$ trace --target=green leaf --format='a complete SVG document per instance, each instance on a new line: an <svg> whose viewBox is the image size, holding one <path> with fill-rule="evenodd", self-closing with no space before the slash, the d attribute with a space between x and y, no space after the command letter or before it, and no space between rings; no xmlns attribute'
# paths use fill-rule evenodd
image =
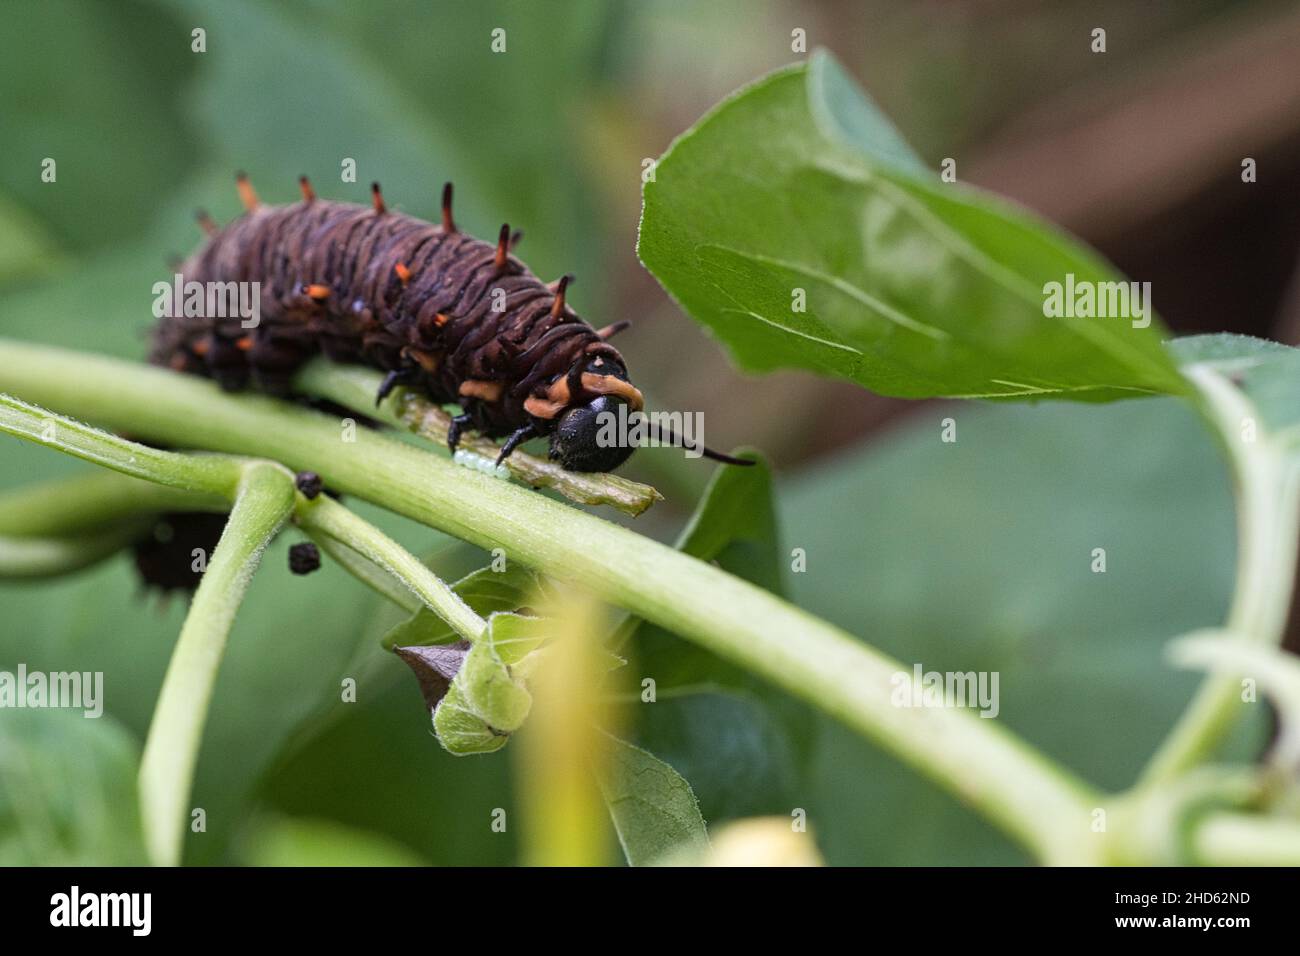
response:
<svg viewBox="0 0 1300 956"><path fill-rule="evenodd" d="M510 734L522 725L531 708L532 697L525 685L528 657L536 652L549 633L546 619L502 612L490 615L485 633L469 650L448 691L433 713L435 731L440 741L449 752L463 754L492 752L504 746Z"/></svg>
<svg viewBox="0 0 1300 956"><path fill-rule="evenodd" d="M817 53L808 65L779 70L725 100L669 148L646 187L639 250L643 262L690 315L710 329L744 370L762 372L792 366L852 381L887 395L1100 400L1152 393L1185 393L1188 389L1162 350L1160 325L1123 318L1046 318L1044 286L1074 276L1076 283L1122 281L1119 275L1095 254L1008 203L924 173L888 122L856 91L829 54ZM797 289L806 294L805 311L797 311Z"/></svg>
<svg viewBox="0 0 1300 956"><path fill-rule="evenodd" d="M634 866L647 865L675 850L706 850L709 844L705 823L693 792L688 782L668 764L641 748L606 734L610 744L599 780L600 787L628 862Z"/></svg>
<svg viewBox="0 0 1300 956"><path fill-rule="evenodd" d="M447 752L459 756L494 752L505 746L509 738L509 733L497 731L473 710L467 701L462 687L454 683L439 704L433 716L434 729L439 741Z"/></svg>
<svg viewBox="0 0 1300 956"><path fill-rule="evenodd" d="M80 711L7 709L0 711L0 866L61 866L142 865L147 864L140 827L136 781L139 757L137 744L111 717L85 718Z"/></svg>
<svg viewBox="0 0 1300 956"><path fill-rule="evenodd" d="M1239 334L1219 333L1181 338L1169 343L1169 350L1180 365L1207 364L1238 382L1247 396L1259 411L1267 427L1278 432L1300 424L1300 349L1267 340Z"/></svg>
<svg viewBox="0 0 1300 956"><path fill-rule="evenodd" d="M689 666L698 679L694 684L663 686L654 704L639 703L635 712L635 741L677 769L691 784L710 821L718 822L773 814L788 815L792 807L801 805L799 794L807 786L805 748L811 744L815 723L804 710L795 708L777 692L762 686L740 687L738 677L717 661L698 659ZM655 647L655 658L645 654L646 666L637 670L641 674L658 674L660 649Z"/></svg>
<svg viewBox="0 0 1300 956"><path fill-rule="evenodd" d="M503 612L490 614L485 643L489 645L493 654L506 666L514 667L539 648L550 634L551 622L547 619L535 616Z"/></svg>
<svg viewBox="0 0 1300 956"><path fill-rule="evenodd" d="M504 810L509 820L517 819L512 792L517 783L508 760L463 760L439 746L430 746L429 723L412 717L420 708L406 674L393 667L386 667L384 684L346 708L273 768L260 792L261 801L284 814L334 820L366 832L381 834L413 848L433 865L509 865L516 859L518 826L497 833L490 824L494 814Z"/></svg>
<svg viewBox="0 0 1300 956"><path fill-rule="evenodd" d="M466 706L496 732L509 733L520 728L531 708L532 698L521 679L512 673L512 668L539 646L545 635L539 629L546 625L540 618L527 619L507 614L493 614L483 637L472 647L454 683L461 689ZM522 623L520 627L509 627L506 622L511 620Z"/></svg>
<svg viewBox="0 0 1300 956"><path fill-rule="evenodd" d="M916 175L926 175L927 168L923 160L906 141L902 135L833 56L817 50L809 63L807 76L810 112L821 133L828 138L865 153L880 164Z"/></svg>
<svg viewBox="0 0 1300 956"><path fill-rule="evenodd" d="M1093 407L1064 404L922 409L905 429L792 481L782 496L783 537L809 555L806 572L790 575L796 603L852 631L910 668L919 662L927 672L998 672L1001 708L996 721L1098 787L1115 792L1131 785L1197 688L1197 676L1172 669L1161 652L1170 636L1223 622L1234 580L1234 512L1231 481L1215 439L1186 402L1161 399ZM819 715L810 769L798 795L831 865L985 865L1023 860L1005 840L951 797ZM1223 753L1224 758L1258 753L1262 720L1255 718ZM940 440L945 417L956 418L956 443ZM1093 571L1095 548L1106 551L1106 572Z"/></svg>
<svg viewBox="0 0 1300 956"><path fill-rule="evenodd" d="M720 466L714 472L695 510L676 544L677 549L705 561L716 561L732 568L743 566L745 578L775 593L783 593L782 564L777 554L777 524L774 512L770 465L752 449L741 448L736 453L754 459L756 464L751 467Z"/></svg>
<svg viewBox="0 0 1300 956"><path fill-rule="evenodd" d="M538 586L538 578L532 571L515 562L510 562L504 571L497 572L490 566L474 571L453 584L452 588L475 612L485 617L495 612L517 610L532 598ZM389 631L382 640L383 647L426 645L451 642L458 639L456 632L431 610L426 607Z"/></svg>

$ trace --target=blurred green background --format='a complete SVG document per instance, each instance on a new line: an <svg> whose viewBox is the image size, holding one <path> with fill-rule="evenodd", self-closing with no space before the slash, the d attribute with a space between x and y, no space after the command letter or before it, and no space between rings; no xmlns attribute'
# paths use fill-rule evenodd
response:
<svg viewBox="0 0 1300 956"><path fill-rule="evenodd" d="M1088 239L1135 278L1153 280L1157 307L1177 330L1226 329L1300 340L1300 214L1293 201L1300 168L1300 88L1292 58L1300 28L1294 5L1271 3L896 3L684 2L262 3L20 2L5 5L0 58L0 335L138 358L145 353L153 285L199 239L192 212L201 205L222 222L238 214L232 172L245 169L267 202L290 201L304 172L323 196L361 201L375 178L393 207L434 219L442 181L456 182L458 222L484 237L505 220L526 233L518 253L541 275L578 274L570 302L595 325L634 318L620 346L651 402L706 411L711 445L760 445L778 465L777 505L784 549L805 548L809 567L784 582L794 600L900 658L937 670L1000 670L1003 721L1101 786L1127 785L1195 684L1160 660L1165 638L1222 619L1231 582L1233 539L1229 483L1212 443L1187 411L1164 399L1093 408L907 404L796 373L746 380L665 296L635 258L641 167L728 91L791 59L791 30L834 49L930 163L956 156L959 176L1018 198ZM207 832L188 838L188 863L513 863L517 833L490 829L493 808L515 808L510 754L452 759L435 742L413 680L376 642L394 617L335 567L301 580L287 573L288 533L271 548L236 625L204 743L193 802L207 812ZM642 631L629 672L660 677L660 703L626 708L632 736L688 777L710 822L803 808L829 863L1021 863L1020 852L954 801L845 731L661 632ZM0 712L0 862L113 862L131 858L132 801L121 796L185 608L140 595L126 557L61 582L0 586L0 669L103 670L108 717ZM670 541L709 476L703 464L643 452L628 470L669 496L636 528ZM12 438L0 438L0 488L14 487L85 467ZM469 570L481 557L427 530L357 507L443 571ZM1246 154L1268 172L1253 192L1220 188ZM1086 37L1097 24L1108 28L1109 53L1091 55ZM1090 573L1090 550L1107 547L1109 573ZM943 418L958 420L958 444L938 441ZM340 702L342 678L358 680L358 703ZM355 158L358 183L339 182L340 161ZM40 181L45 157L57 160L57 183ZM206 30L206 53L190 51L194 28ZM506 53L489 49L496 27L506 29Z"/></svg>

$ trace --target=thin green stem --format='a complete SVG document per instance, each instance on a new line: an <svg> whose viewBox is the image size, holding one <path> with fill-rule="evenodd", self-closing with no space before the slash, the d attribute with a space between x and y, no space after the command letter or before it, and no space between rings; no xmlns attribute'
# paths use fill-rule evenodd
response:
<svg viewBox="0 0 1300 956"><path fill-rule="evenodd" d="M406 586L464 639L474 641L480 637L486 624L450 587L409 552L378 529L326 496L320 496L314 501L304 501L299 507L296 522L314 537L323 536L343 544L382 569Z"/></svg>
<svg viewBox="0 0 1300 956"><path fill-rule="evenodd" d="M1209 866L1295 866L1300 857L1300 821L1224 812L1209 815L1196 826L1191 837L1191 849L1197 863Z"/></svg>
<svg viewBox="0 0 1300 956"><path fill-rule="evenodd" d="M526 732L521 734L514 762L522 821L520 857L525 866L601 866L609 860L609 830L604 797L598 782L609 762L609 739L599 728L608 723L597 690L603 665L598 657L604 623L599 605L588 596L570 589L543 602L542 614L555 627L544 658L529 675L528 687L534 701Z"/></svg>
<svg viewBox="0 0 1300 956"><path fill-rule="evenodd" d="M1300 485L1294 463L1264 429L1263 418L1244 394L1210 366L1194 365L1184 371L1201 395L1207 415L1227 450L1237 491L1237 569L1233 600L1224 629L1254 644L1277 645L1285 627L1296 566L1297 530L1300 525ZM1145 769L1138 787L1146 787L1176 775L1205 760L1218 745L1241 712L1238 678L1220 674L1207 677L1181 718Z"/></svg>
<svg viewBox="0 0 1300 956"><path fill-rule="evenodd" d="M229 502L219 495L171 487L109 471L95 472L0 493L0 578L48 577L81 569L108 557L145 534L158 512L194 510L226 511ZM31 413L39 425L47 420L47 413Z"/></svg>
<svg viewBox="0 0 1300 956"><path fill-rule="evenodd" d="M358 366L341 366L320 358L306 365L295 379L295 387L305 393L329 399L361 413L409 430L441 448L446 446L450 417L441 407L412 391L400 388L393 397L376 408L373 401L382 377L372 370ZM664 497L654 488L617 475L566 471L557 463L531 455L519 449L502 466L505 472L530 486L551 488L576 503L590 505L608 505L635 517ZM501 449L490 439L471 434L462 437L457 455L472 455L481 468L490 468Z"/></svg>
<svg viewBox="0 0 1300 956"><path fill-rule="evenodd" d="M0 578L42 578L58 576L83 569L111 556L135 540L148 530L148 522L128 521L113 527L69 537L24 537L0 535Z"/></svg>
<svg viewBox="0 0 1300 956"><path fill-rule="evenodd" d="M98 470L70 478L46 481L40 484L0 493L0 535L54 537L73 536L119 526L123 523L165 511L227 511L230 502L226 496L186 490L109 471ZM127 458L134 450L126 450Z"/></svg>
<svg viewBox="0 0 1300 956"><path fill-rule="evenodd" d="M0 572L30 576L68 570L107 555L141 534L140 513L166 505L194 508L225 504L219 492L229 488L234 500L229 519L193 599L165 677L142 758L140 788L147 849L156 864L178 865L182 850L185 812L211 695L230 629L262 550L296 506L298 522L310 533L358 556L345 565L356 573L362 560L372 563L374 571L357 575L380 590L377 571L406 586L461 635L472 640L480 636L486 623L430 570L389 537L326 496L312 501L296 494L292 477L281 465L214 455L179 454L150 448L0 394L0 429L125 473L90 476L0 495L0 523L27 533L26 537L0 537ZM79 530L83 538L35 537ZM117 518L118 525L95 532L85 531Z"/></svg>
<svg viewBox="0 0 1300 956"><path fill-rule="evenodd" d="M198 586L166 673L143 753L139 779L141 805L146 844L151 859L158 865L180 864L194 770L213 687L230 630L252 574L266 545L293 509L295 496L292 478L277 465L259 462L246 465L226 526Z"/></svg>
<svg viewBox="0 0 1300 956"><path fill-rule="evenodd" d="M268 541L291 513L295 503L294 479L283 467L269 462L250 462L219 455L180 454L150 448L7 396L0 394L0 431L32 440L136 478L143 478L184 491L190 502L228 495L233 499L230 516L194 596L165 677L142 756L139 784L145 843L151 860L160 865L180 864L186 809L211 694L228 635L250 578ZM71 507L72 515L101 517L110 503L134 505L136 489L125 500L105 483L96 483L86 508ZM48 489L40 488L21 493L39 508L26 527L34 530L33 519L44 518L55 526L70 519L55 517Z"/></svg>
<svg viewBox="0 0 1300 956"><path fill-rule="evenodd" d="M231 494L240 474L239 464L224 456L190 455L164 451L129 441L78 421L4 394L0 394L0 430L32 441L133 477L163 482L177 488L223 496Z"/></svg>
<svg viewBox="0 0 1300 956"><path fill-rule="evenodd" d="M1097 804L1095 792L1001 726L959 709L898 708L891 703L893 675L906 672L900 664L831 625L719 569L588 514L375 432L341 430L336 419L262 396L224 394L209 382L102 357L0 340L0 387L153 440L277 458L294 468L318 471L330 487L361 497L487 549L504 548L509 556L552 576L580 581L597 596L677 633L754 672L839 719L944 786L1050 863L1093 860L1089 812Z"/></svg>
<svg viewBox="0 0 1300 956"><path fill-rule="evenodd" d="M426 605L422 599L390 573L364 556L353 548L320 532L308 533L311 538L326 555L359 581L389 600L408 613L413 614Z"/></svg>
<svg viewBox="0 0 1300 956"><path fill-rule="evenodd" d="M152 516L160 512L181 511L228 512L231 502L221 495L186 490L114 472L101 470L0 493L0 577L28 577L47 576L75 570L109 556L147 531ZM361 581L411 613L425 605L416 594L384 570L349 547L321 534L312 539L333 559ZM49 413L40 412L42 422Z"/></svg>

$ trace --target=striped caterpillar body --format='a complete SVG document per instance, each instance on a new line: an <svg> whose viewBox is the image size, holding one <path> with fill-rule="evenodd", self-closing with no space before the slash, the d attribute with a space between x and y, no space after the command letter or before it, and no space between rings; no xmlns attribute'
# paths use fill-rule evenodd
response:
<svg viewBox="0 0 1300 956"><path fill-rule="evenodd" d="M628 325L620 322L596 332L564 303L568 275L552 286L544 283L511 254L514 239L505 225L494 245L459 232L452 217L450 183L444 189L440 226L388 210L375 183L370 206L318 199L304 176L301 201L287 206L263 205L242 174L237 180L246 213L223 229L199 214L209 240L178 269L186 283L260 283L260 323L245 329L238 314L227 318L175 315L162 318L154 334L150 362L212 378L226 390L253 387L275 394L287 394L296 369L318 352L340 362L359 362L387 372L377 401L399 384L418 389L437 403L459 403L464 412L453 419L448 442L453 451L463 430L470 427L490 437L506 437L498 462L530 437L550 436L550 456L573 471L608 471L621 465L633 451L632 446L596 442L601 412L642 410L642 394L630 383L624 359L605 339Z"/></svg>

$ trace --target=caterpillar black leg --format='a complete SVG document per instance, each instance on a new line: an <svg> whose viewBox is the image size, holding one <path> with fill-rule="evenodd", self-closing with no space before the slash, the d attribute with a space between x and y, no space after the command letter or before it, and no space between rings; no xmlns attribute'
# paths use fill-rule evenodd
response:
<svg viewBox="0 0 1300 956"><path fill-rule="evenodd" d="M520 444L538 435L534 423L530 422L513 432L504 444L495 462L497 466L501 465Z"/></svg>
<svg viewBox="0 0 1300 956"><path fill-rule="evenodd" d="M375 402L377 408L398 385L404 385L411 384L415 379L414 370L405 368L388 371L383 380L377 392Z"/></svg>
<svg viewBox="0 0 1300 956"><path fill-rule="evenodd" d="M449 450L454 456L462 434L465 428L471 424L471 416L465 412L452 418L448 430L447 442Z"/></svg>

